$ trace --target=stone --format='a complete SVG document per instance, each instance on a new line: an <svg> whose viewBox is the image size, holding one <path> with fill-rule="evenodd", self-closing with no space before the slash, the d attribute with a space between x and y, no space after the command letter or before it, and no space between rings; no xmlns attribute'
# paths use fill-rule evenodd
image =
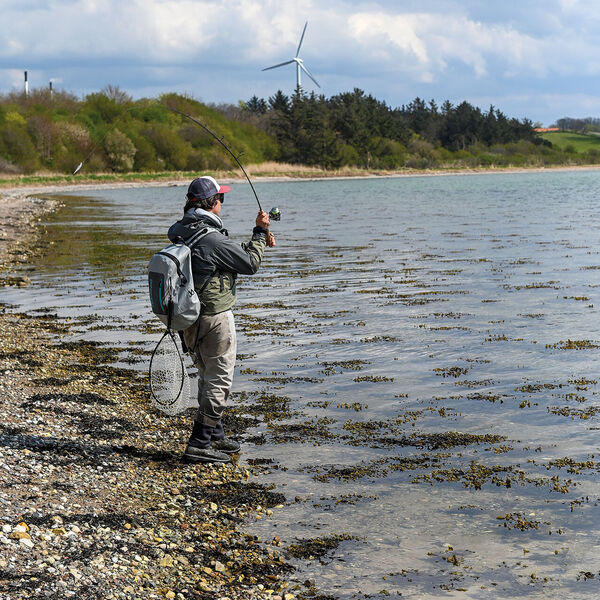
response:
<svg viewBox="0 0 600 600"><path fill-rule="evenodd" d="M168 554L166 555L160 559L159 564L162 567L172 567L174 563L173 558L169 555Z"/></svg>
<svg viewBox="0 0 600 600"><path fill-rule="evenodd" d="M224 564L219 561L216 561L214 566L214 570L218 572L223 573L226 571L226 568Z"/></svg>

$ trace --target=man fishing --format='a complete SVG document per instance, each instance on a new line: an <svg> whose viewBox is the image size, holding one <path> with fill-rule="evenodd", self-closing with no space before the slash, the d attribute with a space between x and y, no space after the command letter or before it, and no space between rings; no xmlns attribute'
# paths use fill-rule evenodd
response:
<svg viewBox="0 0 600 600"><path fill-rule="evenodd" d="M220 217L226 193L230 191L230 186L220 185L211 176L197 177L189 185L183 218L169 228L168 237L173 242L180 238L189 239L195 232L208 228L210 232L194 246L191 254L194 283L202 304L201 313L196 323L183 332L184 342L190 351L199 374L198 387L198 410L184 456L187 461L226 463L230 461L230 455L240 451L240 444L225 435L221 418L232 386L236 355L236 334L232 308L236 299L236 279L239 274L250 275L256 273L262 261L265 246L275 247L275 238L269 231L270 219L268 213L259 210L251 240L240 245L230 240Z"/></svg>

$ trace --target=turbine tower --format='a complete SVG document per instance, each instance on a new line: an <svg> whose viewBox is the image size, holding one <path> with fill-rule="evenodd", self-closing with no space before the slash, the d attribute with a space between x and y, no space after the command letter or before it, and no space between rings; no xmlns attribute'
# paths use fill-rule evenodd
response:
<svg viewBox="0 0 600 600"><path fill-rule="evenodd" d="M298 93L302 93L301 78L301 69L305 72L316 85L320 88L320 86L316 80L304 65L303 60L299 58L299 54L307 27L308 22L306 22L302 33L295 57L288 61L263 69L261 71L265 71L294 63L296 64L297 89Z"/></svg>

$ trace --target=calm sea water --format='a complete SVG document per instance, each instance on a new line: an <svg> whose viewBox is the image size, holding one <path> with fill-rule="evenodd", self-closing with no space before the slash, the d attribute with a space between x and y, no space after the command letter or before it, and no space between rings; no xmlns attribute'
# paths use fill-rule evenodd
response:
<svg viewBox="0 0 600 600"><path fill-rule="evenodd" d="M338 539L339 545L323 556L299 561L298 581L313 580L320 591L341 598L407 598L592 597L600 592L600 408L599 385L600 225L597 172L563 172L255 184L264 207L279 206L284 218L272 227L278 241L256 276L241 280L237 312L240 357L234 385L236 414L240 416L267 393L286 409L263 417L248 433L242 459L266 464L260 482L274 483L289 501L270 518L251 524L252 531L267 540L280 535L283 546L314 538ZM48 238L54 242L33 275L30 289L3 291L3 299L31 311L42 296L48 308L77 322L77 337L149 349L156 338L146 296L146 265L151 254L166 243L166 228L180 216L185 187L101 191L64 197L65 207L48 218ZM248 239L257 210L248 185L234 184L221 213L233 239Z"/></svg>

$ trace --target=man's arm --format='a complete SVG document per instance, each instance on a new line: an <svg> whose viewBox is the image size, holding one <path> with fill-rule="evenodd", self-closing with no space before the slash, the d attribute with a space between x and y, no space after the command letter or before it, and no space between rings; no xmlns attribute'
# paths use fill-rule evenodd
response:
<svg viewBox="0 0 600 600"><path fill-rule="evenodd" d="M214 264L216 268L241 274L252 274L256 273L261 263L270 234L268 227L270 223L269 217L266 212L260 211L257 217L251 240L240 245L228 239L224 239L215 247L214 254Z"/></svg>

